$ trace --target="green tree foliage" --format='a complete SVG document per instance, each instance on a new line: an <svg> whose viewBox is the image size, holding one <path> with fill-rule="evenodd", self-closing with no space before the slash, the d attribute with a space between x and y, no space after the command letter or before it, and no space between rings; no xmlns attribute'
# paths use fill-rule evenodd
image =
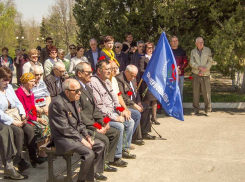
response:
<svg viewBox="0 0 245 182"><path fill-rule="evenodd" d="M16 45L16 43L15 32L14 32L16 25L14 21L14 20L16 16L17 12L12 3L10 2L12 1L1 1L0 4L0 44L1 47L8 47L9 49L9 53L12 57L14 53L14 45Z"/></svg>

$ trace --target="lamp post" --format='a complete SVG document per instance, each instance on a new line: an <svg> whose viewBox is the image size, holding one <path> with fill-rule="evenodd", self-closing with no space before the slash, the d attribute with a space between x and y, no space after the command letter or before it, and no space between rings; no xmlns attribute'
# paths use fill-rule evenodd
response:
<svg viewBox="0 0 245 182"><path fill-rule="evenodd" d="M24 36L20 36L22 37L16 37L16 38L19 43L19 48L21 51L21 41L24 40Z"/></svg>

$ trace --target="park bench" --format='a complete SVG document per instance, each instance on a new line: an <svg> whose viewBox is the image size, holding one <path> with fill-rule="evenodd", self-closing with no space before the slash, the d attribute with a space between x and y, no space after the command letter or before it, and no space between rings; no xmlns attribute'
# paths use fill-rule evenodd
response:
<svg viewBox="0 0 245 182"><path fill-rule="evenodd" d="M72 176L71 165L72 167L71 161L71 157L72 157L74 152L72 151L66 152L68 153L61 154L57 154L56 151L55 147L48 148L47 145L48 143L44 144L39 148L42 150L48 155L48 178L47 182L72 182ZM67 175L64 179L60 180L58 180L54 173L54 166L53 164L55 160L58 156L62 156L65 159L66 163Z"/></svg>

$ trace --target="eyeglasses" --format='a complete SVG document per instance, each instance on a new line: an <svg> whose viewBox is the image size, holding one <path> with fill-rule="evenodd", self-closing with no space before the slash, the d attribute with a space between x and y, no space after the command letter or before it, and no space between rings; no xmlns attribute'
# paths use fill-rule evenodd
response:
<svg viewBox="0 0 245 182"><path fill-rule="evenodd" d="M9 79L3 79L3 82L9 82L11 80Z"/></svg>
<svg viewBox="0 0 245 182"><path fill-rule="evenodd" d="M56 51L51 51L50 53L56 54L58 52Z"/></svg>
<svg viewBox="0 0 245 182"><path fill-rule="evenodd" d="M115 48L121 48L119 46L115 46Z"/></svg>
<svg viewBox="0 0 245 182"><path fill-rule="evenodd" d="M143 46L137 46L140 47L145 47Z"/></svg>
<svg viewBox="0 0 245 182"><path fill-rule="evenodd" d="M38 56L31 56L31 58L38 58Z"/></svg>
<svg viewBox="0 0 245 182"><path fill-rule="evenodd" d="M118 70L120 68L116 67L112 67L111 70L113 71L114 70Z"/></svg>
<svg viewBox="0 0 245 182"><path fill-rule="evenodd" d="M96 45L98 44L90 44L91 46Z"/></svg>
<svg viewBox="0 0 245 182"><path fill-rule="evenodd" d="M69 49L74 50L77 48L73 47Z"/></svg>
<svg viewBox="0 0 245 182"><path fill-rule="evenodd" d="M56 68L55 69L61 73L63 73L67 70L60 70Z"/></svg>
<svg viewBox="0 0 245 182"><path fill-rule="evenodd" d="M53 43L53 41L46 41L49 43Z"/></svg>
<svg viewBox="0 0 245 182"><path fill-rule="evenodd" d="M93 71L81 71L83 72L89 74L87 75L93 74Z"/></svg>
<svg viewBox="0 0 245 182"><path fill-rule="evenodd" d="M43 76L43 74L35 74L35 76Z"/></svg>
<svg viewBox="0 0 245 182"><path fill-rule="evenodd" d="M153 49L153 47L147 47L147 49Z"/></svg>
<svg viewBox="0 0 245 182"><path fill-rule="evenodd" d="M81 93L81 88L73 90L71 89L66 89L69 91L75 91L75 92L77 95L80 91Z"/></svg>

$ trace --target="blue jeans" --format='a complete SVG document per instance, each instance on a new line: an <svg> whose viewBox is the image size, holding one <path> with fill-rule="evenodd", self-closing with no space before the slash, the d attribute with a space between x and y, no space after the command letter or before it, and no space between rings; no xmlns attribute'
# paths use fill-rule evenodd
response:
<svg viewBox="0 0 245 182"><path fill-rule="evenodd" d="M182 101L183 103L183 92L184 80L184 76L179 76L179 87Z"/></svg>
<svg viewBox="0 0 245 182"><path fill-rule="evenodd" d="M134 122L131 118L131 120L126 121L123 123L118 122L114 121L110 121L109 123L111 127L118 129L120 133L120 135L116 151L115 156L115 158L121 158L122 156L122 150L129 150L129 148L131 144L133 132L134 126ZM126 138L124 140L124 127L125 129ZM123 147L124 145L124 149Z"/></svg>
<svg viewBox="0 0 245 182"><path fill-rule="evenodd" d="M140 122L141 118L141 114L138 110L129 108L127 109L131 111L131 118L134 120L135 124L134 122L133 134L134 133L137 127Z"/></svg>

